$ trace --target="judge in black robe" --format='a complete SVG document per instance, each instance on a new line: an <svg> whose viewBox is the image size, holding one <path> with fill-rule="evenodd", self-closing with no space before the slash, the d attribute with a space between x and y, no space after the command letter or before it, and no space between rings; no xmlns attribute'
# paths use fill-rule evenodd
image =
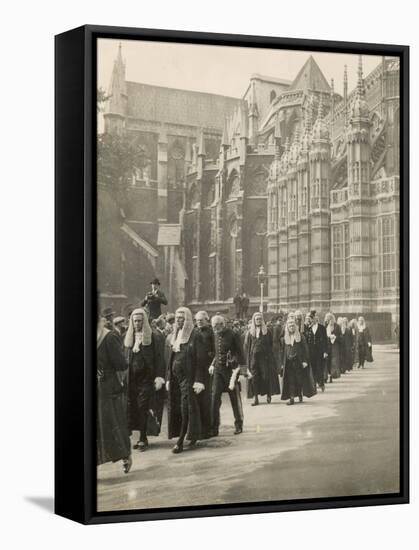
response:
<svg viewBox="0 0 419 550"><path fill-rule="evenodd" d="M354 337L351 329L348 325L348 319L344 317L337 320L341 330L341 368L342 372L348 372L352 370L353 366L353 347L354 343L353 341Z"/></svg>
<svg viewBox="0 0 419 550"><path fill-rule="evenodd" d="M194 331L196 339L196 360L199 365L199 369L202 374L202 381L204 388L197 396L198 405L200 410L200 416L202 428L202 438L209 438L211 435L211 405L212 383L211 377L209 373L209 368L214 357L214 336L212 328L209 324L209 317L206 311L200 311L195 315L196 325Z"/></svg>
<svg viewBox="0 0 419 550"><path fill-rule="evenodd" d="M283 383L281 400L289 400L288 405L293 405L297 396L302 403L304 396L309 398L316 394L316 389L309 361L309 354L307 344L304 335L301 335L297 327L294 316L289 315L287 321L284 334L284 340L282 360L283 378Z"/></svg>
<svg viewBox="0 0 419 550"><path fill-rule="evenodd" d="M150 411L147 424L147 435L159 435L161 430L162 420L164 407L164 403L166 398L165 382L166 370L166 362L165 358L166 352L166 343L165 322L164 318L161 315L156 322L156 329L153 333L155 337L155 341L157 348L157 358L155 366L155 388L151 398Z"/></svg>
<svg viewBox="0 0 419 550"><path fill-rule="evenodd" d="M332 383L334 379L341 377L342 343L342 336L340 328L336 321L335 316L330 312L325 315L325 320L326 332L328 347L327 351L328 355L327 359L329 379L329 383Z"/></svg>
<svg viewBox="0 0 419 550"><path fill-rule="evenodd" d="M358 327L358 346L359 364L358 368L365 369L365 361L369 362L373 362L372 349L372 341L370 331L366 325L364 317L358 317L357 329Z"/></svg>
<svg viewBox="0 0 419 550"><path fill-rule="evenodd" d="M320 387L322 392L325 390L325 379L327 376L326 371L327 367L328 345L325 327L319 323L318 317L316 311L312 310L309 315L305 327L304 335L307 343L309 354L309 359L315 383Z"/></svg>
<svg viewBox="0 0 419 550"><path fill-rule="evenodd" d="M114 462L122 460L125 473L130 469L132 464L129 434L123 396L124 390L118 374L127 370L127 365L117 336L103 326L100 321L97 336L97 461L98 465L108 462Z"/></svg>
<svg viewBox="0 0 419 550"><path fill-rule="evenodd" d="M197 336L193 324L192 315L189 309L185 307L181 307L176 311L175 328L171 338L171 349L166 378L166 386L168 393L168 438L178 437L172 452L176 454L183 452L183 446L185 438L189 439L192 447L204 436L202 428L198 395L205 389L202 365L197 359Z"/></svg>
<svg viewBox="0 0 419 550"><path fill-rule="evenodd" d="M252 318L251 324L248 335L246 339L246 346L245 350L247 359L248 375L249 380L248 387L248 398L254 398L253 407L259 404L258 395L267 395L267 403L270 403L272 395L280 394L279 380L274 358L273 353L272 333L267 329L262 313L256 312Z"/></svg>
<svg viewBox="0 0 419 550"><path fill-rule="evenodd" d="M149 445L147 435L147 430L152 398L156 389L160 390L164 384L165 380L156 374L163 359L156 337L149 324L146 310L139 308L132 312L124 343L127 351L129 365L128 378L128 420L130 431L139 430L139 440L133 447L145 452ZM157 435L154 430L153 435Z"/></svg>

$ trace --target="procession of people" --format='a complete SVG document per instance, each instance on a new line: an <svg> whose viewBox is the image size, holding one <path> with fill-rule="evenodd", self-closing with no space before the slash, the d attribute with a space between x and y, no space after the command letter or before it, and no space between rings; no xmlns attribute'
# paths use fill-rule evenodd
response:
<svg viewBox="0 0 419 550"><path fill-rule="evenodd" d="M189 307L179 307L175 313L162 313L161 306L168 303L157 278L151 282L151 290L140 304L131 310L127 319L107 307L99 314L97 337L97 464L122 461L123 471L128 474L132 465L131 439L138 432L138 439L132 448L141 453L149 448L148 436L161 435L163 412L167 406L167 438L176 440L171 453L182 453L186 444L192 450L198 441L218 437L220 427L220 411L223 393L229 396L235 436L243 433L244 421L241 382L247 378L247 398L252 400L251 406L258 406L263 396L269 405L276 394L291 406L324 391L327 385L355 368L365 369L365 362L373 362L371 334L363 316L349 320L327 311L322 325L317 311L291 311L273 315L268 322L262 312L255 312L250 319L244 316L249 307L247 295L238 295L234 302L236 318L231 319L217 311L211 318L207 311L198 311L194 317Z"/></svg>

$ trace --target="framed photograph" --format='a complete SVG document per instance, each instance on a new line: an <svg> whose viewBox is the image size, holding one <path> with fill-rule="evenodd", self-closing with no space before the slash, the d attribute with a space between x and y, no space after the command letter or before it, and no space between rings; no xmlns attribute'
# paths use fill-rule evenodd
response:
<svg viewBox="0 0 419 550"><path fill-rule="evenodd" d="M409 344L408 340L409 50L407 46L124 28L85 26L56 36L56 513L85 524L402 503L409 502Z"/></svg>

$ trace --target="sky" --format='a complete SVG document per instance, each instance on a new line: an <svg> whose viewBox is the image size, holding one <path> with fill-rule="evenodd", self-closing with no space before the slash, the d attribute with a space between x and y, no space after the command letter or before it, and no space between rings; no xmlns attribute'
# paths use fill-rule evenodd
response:
<svg viewBox="0 0 419 550"><path fill-rule="evenodd" d="M343 70L345 63L348 68L348 84L349 92L356 87L358 59L357 55L302 51L183 44L179 43L150 42L138 40L98 39L98 85L108 91L113 65L120 41L122 46L122 56L126 63L126 79L130 81L218 94L241 98L245 92L250 78L253 73L293 80L309 55L313 56L328 81L334 79L335 92L343 94ZM364 77L381 62L381 57L363 55Z"/></svg>

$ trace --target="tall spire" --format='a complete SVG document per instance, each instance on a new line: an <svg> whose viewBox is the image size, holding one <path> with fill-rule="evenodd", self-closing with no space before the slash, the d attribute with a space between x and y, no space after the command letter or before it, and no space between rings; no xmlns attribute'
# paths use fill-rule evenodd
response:
<svg viewBox="0 0 419 550"><path fill-rule="evenodd" d="M356 94L355 100L353 104L352 113L352 117L357 118L361 118L366 119L369 115L369 108L365 98L365 91L363 78L362 61L362 57L363 56L359 55L358 60L358 76Z"/></svg>
<svg viewBox="0 0 419 550"><path fill-rule="evenodd" d="M331 82L331 92L330 96L331 101L330 103L331 105L330 122L331 131L333 131L334 122L335 108L334 86L334 80L332 77Z"/></svg>
<svg viewBox="0 0 419 550"><path fill-rule="evenodd" d="M280 126L280 121L279 114L277 113L274 130L275 151L275 157L279 159L280 153L281 131Z"/></svg>
<svg viewBox="0 0 419 550"><path fill-rule="evenodd" d="M317 119L319 120L323 120L324 112L323 99L323 95L324 94L320 93L319 103L318 106L318 110Z"/></svg>
<svg viewBox="0 0 419 550"><path fill-rule="evenodd" d="M384 99L386 95L385 80L386 82L386 67L385 56L382 56L381 65L382 69L381 80L381 95L382 99Z"/></svg>
<svg viewBox="0 0 419 550"><path fill-rule="evenodd" d="M118 133L122 131L123 125L122 121L126 115L127 99L127 95L125 75L125 64L122 57L122 45L119 43L116 57L114 61L110 82L108 90L109 100L107 104L105 115L105 127L108 130L116 130Z"/></svg>
<svg viewBox="0 0 419 550"><path fill-rule="evenodd" d="M313 140L318 141L329 140L330 134L327 126L324 120L323 94L320 94L320 98L318 107L318 111L317 118L315 124L313 128Z"/></svg>
<svg viewBox="0 0 419 550"><path fill-rule="evenodd" d="M306 111L305 125L306 133L310 133L312 129L313 115L313 96L311 95L310 94L309 98Z"/></svg>
<svg viewBox="0 0 419 550"><path fill-rule="evenodd" d="M344 119L345 127L347 126L348 122L348 81L347 66L345 63L344 67L343 88L344 108Z"/></svg>
<svg viewBox="0 0 419 550"><path fill-rule="evenodd" d="M361 54L358 57L358 72L357 91L358 97L363 98L365 94L363 77L362 58Z"/></svg>
<svg viewBox="0 0 419 550"><path fill-rule="evenodd" d="M256 99L256 94L255 83L256 82L252 81L251 86L251 91L249 101L249 114L248 112L249 120L249 139L250 143L253 148L257 147L258 135L259 126L258 121L258 111Z"/></svg>
<svg viewBox="0 0 419 550"><path fill-rule="evenodd" d="M308 95L307 102L304 113L304 130L301 143L301 150L307 152L309 149L311 141L312 128L313 108L313 95Z"/></svg>

